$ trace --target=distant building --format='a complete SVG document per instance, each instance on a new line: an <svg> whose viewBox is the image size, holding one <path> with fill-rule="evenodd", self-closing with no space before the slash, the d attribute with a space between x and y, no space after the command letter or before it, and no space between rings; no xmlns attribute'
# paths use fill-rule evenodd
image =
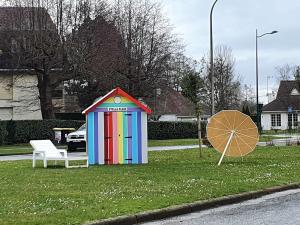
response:
<svg viewBox="0 0 300 225"><path fill-rule="evenodd" d="M0 120L28 120L33 119L35 120L42 119L40 108L39 94L37 86L37 77L34 73L34 71L23 66L19 56L29 43L27 38L33 30L34 32L39 25L39 29L55 29L55 26L46 10L39 8L5 7L0 7ZM44 21L37 21L37 15L43 15Z"/></svg>
<svg viewBox="0 0 300 225"><path fill-rule="evenodd" d="M37 86L38 81L34 70L20 60L20 56L30 43L29 38L33 31L55 31L56 27L47 11L43 8L19 7L0 7L0 120L40 120L42 117L40 106L39 92ZM64 104L69 100L65 98L63 85L61 85L53 91L53 103L55 111L64 111Z"/></svg>
<svg viewBox="0 0 300 225"><path fill-rule="evenodd" d="M271 102L263 107L262 109L261 122L263 130L281 130L294 129L298 128L299 123L300 119L299 115L300 111L300 81L296 80L292 80L288 81L281 81L277 94L276 99Z"/></svg>
<svg viewBox="0 0 300 225"><path fill-rule="evenodd" d="M144 99L146 104L149 105L153 112L154 119L161 121L181 121L190 122L198 120L196 116L195 106L190 100L186 98L179 92L169 87L165 87L162 89L158 89L156 92L156 96L149 98ZM202 117L201 115L201 120L206 120L209 118L209 114L204 110Z"/></svg>

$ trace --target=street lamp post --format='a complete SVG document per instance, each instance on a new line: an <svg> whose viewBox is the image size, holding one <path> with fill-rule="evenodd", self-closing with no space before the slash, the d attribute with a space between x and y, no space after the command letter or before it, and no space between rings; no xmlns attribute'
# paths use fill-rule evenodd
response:
<svg viewBox="0 0 300 225"><path fill-rule="evenodd" d="M271 32L265 33L261 35L258 35L258 31L256 28L256 103L257 117L256 117L258 129L259 129L259 133L261 130L261 121L260 114L259 103L258 86L258 38L260 38L266 35L269 35L274 34L279 32L275 30Z"/></svg>
<svg viewBox="0 0 300 225"><path fill-rule="evenodd" d="M218 0L215 0L211 8L210 15L210 64L211 82L211 116L213 116L215 112L214 92L214 73L213 56L213 37L212 24L213 10Z"/></svg>

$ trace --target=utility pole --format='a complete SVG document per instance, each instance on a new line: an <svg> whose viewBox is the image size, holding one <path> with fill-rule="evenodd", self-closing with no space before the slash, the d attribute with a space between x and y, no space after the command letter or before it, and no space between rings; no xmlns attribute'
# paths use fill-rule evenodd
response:
<svg viewBox="0 0 300 225"><path fill-rule="evenodd" d="M214 72L213 55L213 50L214 52L213 45L213 26L212 24L213 10L218 0L215 0L211 8L210 15L210 64L211 82L211 115L212 117L215 113L215 109L214 94Z"/></svg>
<svg viewBox="0 0 300 225"><path fill-rule="evenodd" d="M258 31L256 28L256 108L257 112L256 119L258 121L256 121L259 132L261 132L261 122L259 105L259 101L258 86L258 39L266 35L271 35L279 32L275 30L271 32L265 33L261 35L258 35Z"/></svg>

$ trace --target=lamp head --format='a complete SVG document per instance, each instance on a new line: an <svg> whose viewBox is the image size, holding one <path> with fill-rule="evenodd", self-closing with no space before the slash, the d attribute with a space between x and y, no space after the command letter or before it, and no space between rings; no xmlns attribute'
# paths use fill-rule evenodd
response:
<svg viewBox="0 0 300 225"><path fill-rule="evenodd" d="M276 30L273 31L269 34L274 34L279 32Z"/></svg>

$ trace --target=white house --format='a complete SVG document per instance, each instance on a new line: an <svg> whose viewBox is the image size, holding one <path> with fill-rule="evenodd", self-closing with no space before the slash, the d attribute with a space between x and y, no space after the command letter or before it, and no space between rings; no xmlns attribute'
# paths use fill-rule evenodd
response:
<svg viewBox="0 0 300 225"><path fill-rule="evenodd" d="M276 99L266 105L262 109L261 119L262 129L265 130L281 130L294 129L298 128L298 121L300 121L300 81L296 80L280 81L280 85L277 94Z"/></svg>

